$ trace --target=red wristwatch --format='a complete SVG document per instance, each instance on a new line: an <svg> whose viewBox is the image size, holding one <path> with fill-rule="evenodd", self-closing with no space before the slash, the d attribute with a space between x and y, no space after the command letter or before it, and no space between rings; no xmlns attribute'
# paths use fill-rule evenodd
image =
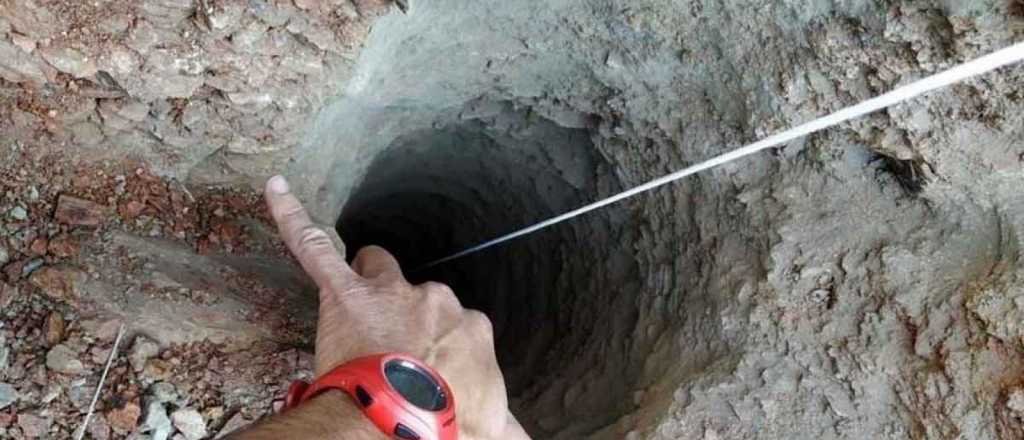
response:
<svg viewBox="0 0 1024 440"><path fill-rule="evenodd" d="M397 353L385 353L358 358L335 368L311 384L301 381L292 382L285 400L285 410L289 410L327 390L338 389L348 394L376 426L389 436L406 440L457 440L454 397L447 382L433 369L411 356Z"/></svg>

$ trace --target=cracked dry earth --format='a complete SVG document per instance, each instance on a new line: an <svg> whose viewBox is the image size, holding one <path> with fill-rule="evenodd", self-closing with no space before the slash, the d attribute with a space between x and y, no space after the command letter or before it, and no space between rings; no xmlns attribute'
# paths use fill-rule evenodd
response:
<svg viewBox="0 0 1024 440"><path fill-rule="evenodd" d="M320 224L335 226L349 248L383 243L409 267L638 184L1024 39L1024 5L1020 1L638 0L467 1L303 0L0 0L0 439L70 438L82 419L121 324L128 329L86 435L87 439L214 439L276 410L290 380L310 377L316 294L277 238L257 192L266 176L285 173ZM464 304L482 310L491 318L514 413L535 439L1024 439L1024 281L1021 258L1024 205L1024 66L1010 66L468 258L415 275L450 283Z"/></svg>

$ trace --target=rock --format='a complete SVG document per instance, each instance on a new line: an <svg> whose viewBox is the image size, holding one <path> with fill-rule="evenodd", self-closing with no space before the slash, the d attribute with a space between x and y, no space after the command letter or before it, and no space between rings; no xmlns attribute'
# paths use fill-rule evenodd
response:
<svg viewBox="0 0 1024 440"><path fill-rule="evenodd" d="M135 71L141 63L139 56L130 49L122 46L118 46L110 49L108 53L101 59L102 70L106 71L112 75L118 84L124 87L124 80L133 75Z"/></svg>
<svg viewBox="0 0 1024 440"><path fill-rule="evenodd" d="M153 46L157 44L159 40L159 36L156 31L153 25L146 20L138 19L130 32L126 43L129 48L143 55L147 54Z"/></svg>
<svg viewBox="0 0 1024 440"><path fill-rule="evenodd" d="M115 340L122 324L122 321L118 319L110 319L99 323L92 331L93 335L100 340L111 342Z"/></svg>
<svg viewBox="0 0 1024 440"><path fill-rule="evenodd" d="M54 215L54 219L59 222L69 225L78 226L98 226L106 219L107 207L91 201L67 195L61 195L58 199L57 207Z"/></svg>
<svg viewBox="0 0 1024 440"><path fill-rule="evenodd" d="M168 98L190 98L198 88L202 86L204 82L204 77L198 76L182 75L176 72L166 71L148 71L143 74L143 80L147 84L145 96L155 99Z"/></svg>
<svg viewBox="0 0 1024 440"><path fill-rule="evenodd" d="M244 417L240 411L234 414L224 425L214 438L215 439L219 439L226 436L247 426L252 423L252 422Z"/></svg>
<svg viewBox="0 0 1024 440"><path fill-rule="evenodd" d="M1 245L0 246L0 265L6 264L9 261L10 257L9 252L5 246Z"/></svg>
<svg viewBox="0 0 1024 440"><path fill-rule="evenodd" d="M63 101L58 118L61 121L65 122L67 126L72 126L76 123L86 121L96 113L96 99L85 98L83 99L70 99ZM74 135L81 129L72 127L68 130Z"/></svg>
<svg viewBox="0 0 1024 440"><path fill-rule="evenodd" d="M125 205L123 209L122 214L129 219L133 219L139 216L144 212L147 207L147 205L141 202L135 200L131 200Z"/></svg>
<svg viewBox="0 0 1024 440"><path fill-rule="evenodd" d="M1007 407L1018 414L1020 416L1024 416L1024 387L1011 392L1007 402Z"/></svg>
<svg viewBox="0 0 1024 440"><path fill-rule="evenodd" d="M0 41L0 77L10 82L44 84L47 80L46 76L38 60L21 49L4 41Z"/></svg>
<svg viewBox="0 0 1024 440"><path fill-rule="evenodd" d="M78 358L76 353L65 345L60 344L54 347L47 353L46 360L46 365L50 370L61 373L75 375L80 374L86 370L83 364Z"/></svg>
<svg viewBox="0 0 1024 440"><path fill-rule="evenodd" d="M217 32L229 33L234 31L237 27L245 13L246 9L243 4L229 3L223 3L211 9L214 9L206 15L209 24L212 31Z"/></svg>
<svg viewBox="0 0 1024 440"><path fill-rule="evenodd" d="M67 394L68 399L75 407L81 411L86 411L94 394L97 383L88 381L84 378L80 378L71 382L67 389L66 396Z"/></svg>
<svg viewBox="0 0 1024 440"><path fill-rule="evenodd" d="M29 251L31 255L36 256L42 256L46 254L48 245L48 239L40 237L40 238L34 239L29 247Z"/></svg>
<svg viewBox="0 0 1024 440"><path fill-rule="evenodd" d="M227 95L229 101L237 106L245 108L252 111L259 111L273 104L273 98L269 93L258 91L249 91L245 92L229 93Z"/></svg>
<svg viewBox="0 0 1024 440"><path fill-rule="evenodd" d="M134 122L141 122L145 120L149 113L149 106L144 103L137 101L126 102L118 111L117 115Z"/></svg>
<svg viewBox="0 0 1024 440"><path fill-rule="evenodd" d="M10 117L16 128L25 130L26 129L30 129L41 121L41 118L31 113L16 108L12 110Z"/></svg>
<svg viewBox="0 0 1024 440"><path fill-rule="evenodd" d="M142 78L145 87L140 92L140 97L147 100L154 100L162 98L187 98L192 96L205 80L202 74L205 69L205 62L202 58L194 57L183 57L172 51L161 49L153 49L147 58Z"/></svg>
<svg viewBox="0 0 1024 440"><path fill-rule="evenodd" d="M21 274L22 277L29 276L42 266L46 261L42 258L36 258L29 261L22 267Z"/></svg>
<svg viewBox="0 0 1024 440"><path fill-rule="evenodd" d="M1 410L12 404L16 401L18 397L18 393L12 385L5 383L0 383L0 410Z"/></svg>
<svg viewBox="0 0 1024 440"><path fill-rule="evenodd" d="M49 266L34 271L29 279L30 283L37 288L45 295L50 298L60 301L67 302L73 302L77 300L77 293L75 289L75 283L81 273L73 269Z"/></svg>
<svg viewBox="0 0 1024 440"><path fill-rule="evenodd" d="M100 145L105 139L102 131L98 125L94 123L85 121L74 124L69 129L69 131L75 144L88 147L92 147Z"/></svg>
<svg viewBox="0 0 1024 440"><path fill-rule="evenodd" d="M52 420L48 418L40 417L30 414L18 414L18 426L20 427L25 438L47 438L52 422Z"/></svg>
<svg viewBox="0 0 1024 440"><path fill-rule="evenodd" d="M95 413L87 429L88 434L92 437L93 440L108 440L111 434L111 428L104 415L100 413Z"/></svg>
<svg viewBox="0 0 1024 440"><path fill-rule="evenodd" d="M244 136L235 136L227 146L227 150L233 153L240 154L258 154L276 151L286 146L279 145L264 144L254 139Z"/></svg>
<svg viewBox="0 0 1024 440"><path fill-rule="evenodd" d="M135 372L141 372L145 367L147 360L159 354L160 349L158 344L147 337L140 335L135 338L129 356L129 360Z"/></svg>
<svg viewBox="0 0 1024 440"><path fill-rule="evenodd" d="M15 3L8 3L0 7L0 17L7 19L15 30L24 35L39 39L50 37L57 32L57 27L60 22L50 11L49 8L41 7L33 0L26 0Z"/></svg>
<svg viewBox="0 0 1024 440"><path fill-rule="evenodd" d="M3 266L2 270L9 280L16 282L22 278L23 274L23 270L27 262L24 260L16 260ZM13 298L9 296L0 293L0 300L6 299L9 300ZM6 303L0 302L0 305L6 305Z"/></svg>
<svg viewBox="0 0 1024 440"><path fill-rule="evenodd" d="M27 219L28 215L27 211L24 207L16 206L7 211L7 216L13 220L19 221L23 221Z"/></svg>
<svg viewBox="0 0 1024 440"><path fill-rule="evenodd" d="M104 365L111 354L112 348L106 348L99 346L95 346L90 349L90 355L92 359L93 363Z"/></svg>
<svg viewBox="0 0 1024 440"><path fill-rule="evenodd" d="M116 431L123 434L134 431L141 413L141 409L135 401L131 401L126 404L122 408L118 408L107 412L106 417L111 427Z"/></svg>
<svg viewBox="0 0 1024 440"><path fill-rule="evenodd" d="M147 406L145 419L140 427L140 432L151 434L153 440L165 440L169 437L173 430L171 421L168 417L165 407L160 402L152 401Z"/></svg>
<svg viewBox="0 0 1024 440"><path fill-rule="evenodd" d="M294 0L295 5L300 9L305 10L315 10L319 8L320 4L320 0Z"/></svg>
<svg viewBox="0 0 1024 440"><path fill-rule="evenodd" d="M239 30L232 35L231 41L236 52L243 53L254 53L259 50L260 44L267 34L268 26L261 22L254 21L247 26Z"/></svg>
<svg viewBox="0 0 1024 440"><path fill-rule="evenodd" d="M42 404L47 405L61 395L62 389L60 384L56 381L51 381L45 387L42 395L39 399Z"/></svg>
<svg viewBox="0 0 1024 440"><path fill-rule="evenodd" d="M324 51L335 53L340 53L341 46L338 42L335 36L326 26L321 23L307 21L304 23L298 20L292 20L287 27L288 31L296 34L300 34L317 48Z"/></svg>
<svg viewBox="0 0 1024 440"><path fill-rule="evenodd" d="M297 50L282 59L281 64L282 68L306 75L318 75L322 73L323 69L323 60L318 56L308 50Z"/></svg>
<svg viewBox="0 0 1024 440"><path fill-rule="evenodd" d="M165 27L173 27L193 14L194 8L193 0L144 0L140 6L140 12L153 22Z"/></svg>
<svg viewBox="0 0 1024 440"><path fill-rule="evenodd" d="M79 251L79 244L77 239L68 234L60 234L49 241L48 248L49 253L61 258L70 258L76 256Z"/></svg>
<svg viewBox="0 0 1024 440"><path fill-rule="evenodd" d="M184 435L187 440L199 440L203 438L207 435L207 429L206 424L201 414L196 410L192 408L184 408L173 412L170 417L175 427Z"/></svg>
<svg viewBox="0 0 1024 440"><path fill-rule="evenodd" d="M150 386L149 391L149 395L156 401L162 403L172 403L178 399L178 394L173 384L166 382L157 382Z"/></svg>
<svg viewBox="0 0 1024 440"><path fill-rule="evenodd" d="M116 14L106 18L99 23L98 30L103 33L108 34L119 34L127 31L131 24L133 17L128 14Z"/></svg>
<svg viewBox="0 0 1024 440"><path fill-rule="evenodd" d="M158 358L146 360L142 373L143 376L154 381L161 381L169 379L171 377L172 365L168 362Z"/></svg>
<svg viewBox="0 0 1024 440"><path fill-rule="evenodd" d="M223 406L216 406L212 407L209 407L204 410L203 415L204 419L209 420L220 420L225 414L225 410Z"/></svg>
<svg viewBox="0 0 1024 440"><path fill-rule="evenodd" d="M64 338L64 336L66 325L62 315L57 312L51 312L48 316L45 323L45 339L47 346L53 347L61 342Z"/></svg>
<svg viewBox="0 0 1024 440"><path fill-rule="evenodd" d="M95 61L79 51L68 47L53 47L40 50L40 55L51 65L58 70L71 75L77 78L90 78L95 76L98 70Z"/></svg>
<svg viewBox="0 0 1024 440"><path fill-rule="evenodd" d="M7 345L6 339L0 335L0 374L4 373L8 366L9 357L10 353L10 349ZM0 302L0 309L4 306L1 300Z"/></svg>
<svg viewBox="0 0 1024 440"><path fill-rule="evenodd" d="M280 27L285 25L297 11L291 4L280 2L267 2L264 0L260 0L258 8L253 8L252 13L267 25L271 27Z"/></svg>

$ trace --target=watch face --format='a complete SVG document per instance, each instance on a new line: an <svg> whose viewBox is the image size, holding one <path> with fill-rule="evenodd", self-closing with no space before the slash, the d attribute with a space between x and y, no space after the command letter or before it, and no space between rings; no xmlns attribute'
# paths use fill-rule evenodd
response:
<svg viewBox="0 0 1024 440"><path fill-rule="evenodd" d="M447 398L442 387L429 374L410 362L398 359L386 362L384 369L385 377L393 388L409 402L422 409L432 411L438 411L447 407Z"/></svg>

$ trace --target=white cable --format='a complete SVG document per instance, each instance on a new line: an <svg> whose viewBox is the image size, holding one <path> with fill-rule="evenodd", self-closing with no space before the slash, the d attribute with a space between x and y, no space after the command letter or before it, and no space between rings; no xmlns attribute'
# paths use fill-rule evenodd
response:
<svg viewBox="0 0 1024 440"><path fill-rule="evenodd" d="M945 87L972 77L1024 59L1024 41L970 61L868 100L745 146L648 182L641 185L579 208L463 250L425 265L421 270L462 257L567 220L702 171L790 141L911 99L929 91Z"/></svg>
<svg viewBox="0 0 1024 440"><path fill-rule="evenodd" d="M109 371L111 367L112 363L116 356L120 342L125 332L125 325L122 323L119 327L117 335L98 384L85 417L80 428L76 431L75 440L82 440L89 424L99 397L102 391Z"/></svg>

